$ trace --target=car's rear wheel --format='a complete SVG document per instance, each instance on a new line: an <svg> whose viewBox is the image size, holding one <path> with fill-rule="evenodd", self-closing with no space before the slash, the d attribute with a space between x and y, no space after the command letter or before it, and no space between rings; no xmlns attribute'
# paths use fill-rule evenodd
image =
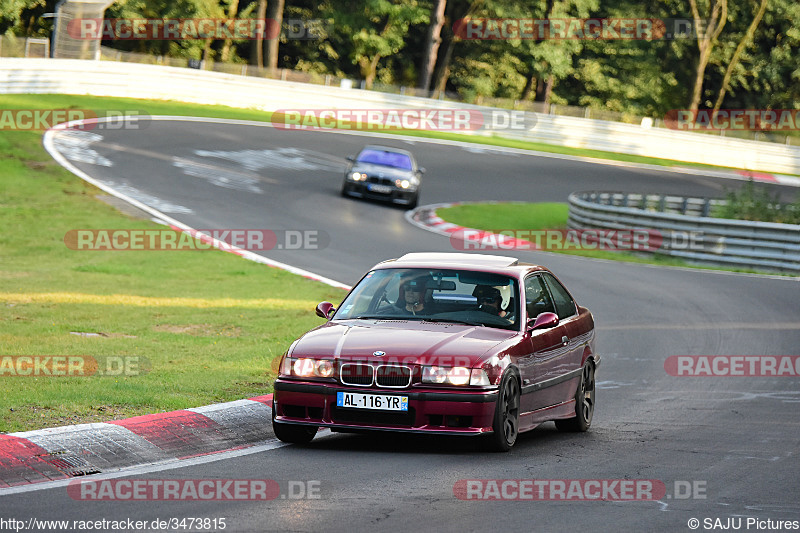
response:
<svg viewBox="0 0 800 533"><path fill-rule="evenodd" d="M520 398L520 386L516 371L507 371L501 381L495 412L493 426L493 432L488 441L488 446L491 451L505 452L511 449L516 442L519 432Z"/></svg>
<svg viewBox="0 0 800 533"><path fill-rule="evenodd" d="M316 426L312 426L289 424L280 423L275 420L274 407L273 408L273 430L276 437L283 442L295 444L306 444L312 441L316 434L318 429Z"/></svg>
<svg viewBox="0 0 800 533"><path fill-rule="evenodd" d="M575 417L567 419L554 420L558 430L568 432L580 432L587 431L591 424L595 407L595 372L593 362L587 361L583 368L580 381L576 390L575 397Z"/></svg>

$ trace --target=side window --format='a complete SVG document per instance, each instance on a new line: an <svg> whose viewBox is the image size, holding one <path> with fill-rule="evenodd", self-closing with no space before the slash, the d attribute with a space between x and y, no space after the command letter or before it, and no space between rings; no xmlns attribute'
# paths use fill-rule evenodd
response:
<svg viewBox="0 0 800 533"><path fill-rule="evenodd" d="M547 284L550 289L560 321L576 314L577 313L576 306L572 298L563 286L550 274L545 274Z"/></svg>
<svg viewBox="0 0 800 533"><path fill-rule="evenodd" d="M533 275L525 279L525 303L529 320L535 318L540 314L546 312L556 312L548 292L545 288L543 280L540 275Z"/></svg>

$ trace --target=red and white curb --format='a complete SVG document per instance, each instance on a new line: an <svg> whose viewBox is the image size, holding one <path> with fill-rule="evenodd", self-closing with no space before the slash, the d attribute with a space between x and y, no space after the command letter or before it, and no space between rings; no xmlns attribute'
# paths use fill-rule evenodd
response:
<svg viewBox="0 0 800 533"><path fill-rule="evenodd" d="M274 437L271 422L273 394L248 399L177 411L139 416L111 422L84 424L0 435L0 493L12 488L52 481L72 479L81 476L114 472L127 468L167 462L178 462L218 453L255 447Z"/></svg>
<svg viewBox="0 0 800 533"><path fill-rule="evenodd" d="M800 187L800 177L778 174L774 174L742 170L735 173L742 177L738 179L751 179L755 181L796 187Z"/></svg>
<svg viewBox="0 0 800 533"><path fill-rule="evenodd" d="M445 221L436 214L437 210L459 205L462 203L443 203L426 205L406 212L405 217L408 222L422 229L446 236L450 239L454 249L465 250L465 245L457 245L452 241L468 242L464 237L469 236L469 248L477 250L512 250L516 249L529 250L541 250L540 246L530 241L488 231L465 227ZM507 202L479 202L485 204L498 204ZM477 202L469 202L473 204Z"/></svg>

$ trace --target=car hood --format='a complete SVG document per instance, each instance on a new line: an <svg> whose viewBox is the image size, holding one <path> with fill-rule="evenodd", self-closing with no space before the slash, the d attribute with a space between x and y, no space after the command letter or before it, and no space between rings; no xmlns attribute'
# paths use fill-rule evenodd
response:
<svg viewBox="0 0 800 533"><path fill-rule="evenodd" d="M406 178L414 175L413 171L380 165L359 162L355 162L350 171L356 171L372 175L382 174L387 178Z"/></svg>
<svg viewBox="0 0 800 533"><path fill-rule="evenodd" d="M397 320L386 321L349 320L329 322L307 333L296 342L290 354L294 357L336 358L345 361L369 361L378 363L429 364L448 366L473 366L480 360L493 354L493 347L517 335L514 331L486 327ZM376 352L385 354L375 356Z"/></svg>

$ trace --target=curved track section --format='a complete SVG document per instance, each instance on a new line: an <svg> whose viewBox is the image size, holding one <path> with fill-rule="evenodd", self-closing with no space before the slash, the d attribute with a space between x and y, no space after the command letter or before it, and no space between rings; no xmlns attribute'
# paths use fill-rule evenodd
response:
<svg viewBox="0 0 800 533"><path fill-rule="evenodd" d="M753 517L763 520L800 520L797 498L800 384L798 377L671 377L663 365L670 355L797 355L800 342L800 286L796 280L606 262L538 252L518 252L518 257L551 267L595 315L604 361L598 372L597 411L589 434L558 434L551 423L521 437L510 454L484 454L469 440L322 434L308 447L293 446L167 472L160 478L266 478L278 480L320 480L321 498L292 501L135 504L128 502L75 502L61 489L3 498L3 507L11 515L83 519L119 517L146 520L170 516L228 517L228 531L300 530L304 531L407 530L412 520L421 528L448 531L501 530L686 531L689 519ZM353 134L279 131L268 127L177 120L155 121L144 131L107 131L58 140L56 148L78 168L100 181L195 228L323 229L331 239L324 250L269 251L269 257L350 284L375 262L411 251L453 251L448 239L406 223L403 210L339 197L344 158L375 138ZM388 138L380 142L411 149L428 170L422 191L422 203L482 200L563 201L574 190L597 189L717 196L733 184L716 178L628 168L513 153L477 146L461 146ZM457 482L472 479L656 479L665 482L667 494L660 502L548 501L462 501L453 494ZM687 484L703 489L684 499L676 489Z"/></svg>

